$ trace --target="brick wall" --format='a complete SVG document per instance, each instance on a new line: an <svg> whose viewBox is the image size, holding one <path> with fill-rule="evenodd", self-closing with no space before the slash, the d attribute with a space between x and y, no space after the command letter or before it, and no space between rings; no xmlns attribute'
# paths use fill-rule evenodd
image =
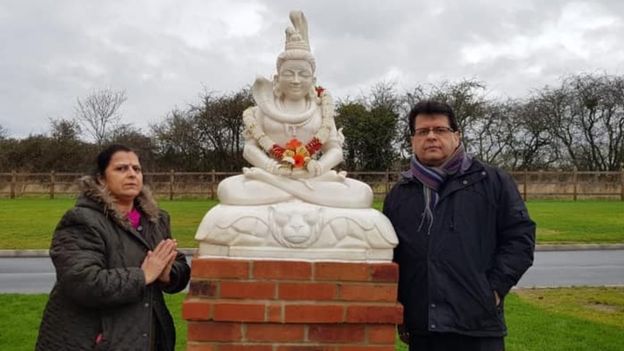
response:
<svg viewBox="0 0 624 351"><path fill-rule="evenodd" d="M218 259L195 259L192 264L192 276L189 294L183 305L183 316L188 322L188 350L199 351L226 351L231 350L256 351L394 351L395 339L395 325L402 321L402 306L396 302L398 270L394 263L354 263Z"/></svg>

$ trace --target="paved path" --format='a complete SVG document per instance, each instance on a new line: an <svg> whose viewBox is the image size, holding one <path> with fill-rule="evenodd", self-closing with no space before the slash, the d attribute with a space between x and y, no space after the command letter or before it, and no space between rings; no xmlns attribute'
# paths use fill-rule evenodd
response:
<svg viewBox="0 0 624 351"><path fill-rule="evenodd" d="M0 293L48 293L53 285L55 280L54 268L51 261L48 257L12 258L0 257Z"/></svg>
<svg viewBox="0 0 624 351"><path fill-rule="evenodd" d="M536 251L534 264L523 277L518 284L519 287L550 287L573 286L590 286L617 285L624 286L624 250L581 250L577 251Z"/></svg>
<svg viewBox="0 0 624 351"><path fill-rule="evenodd" d="M0 257L0 293L49 293L56 279L53 266L49 257ZM188 260L190 264L190 258Z"/></svg>
<svg viewBox="0 0 624 351"><path fill-rule="evenodd" d="M517 286L524 287L593 286L624 286L624 249L617 250L585 250L563 251L537 251L534 265L521 280ZM48 293L55 281L54 269L49 258L45 257L0 257L0 293Z"/></svg>

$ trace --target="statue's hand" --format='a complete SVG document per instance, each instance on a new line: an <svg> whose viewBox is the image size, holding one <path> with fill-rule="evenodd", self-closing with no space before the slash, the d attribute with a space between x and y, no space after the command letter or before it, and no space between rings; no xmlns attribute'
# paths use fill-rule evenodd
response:
<svg viewBox="0 0 624 351"><path fill-rule="evenodd" d="M291 170L286 167L282 166L280 163L273 159L269 159L265 165L264 169L270 173L273 174L283 176L289 176L291 172Z"/></svg>
<svg viewBox="0 0 624 351"><path fill-rule="evenodd" d="M292 173L292 169L291 171L288 167L279 166L276 174L282 176L289 177Z"/></svg>
<svg viewBox="0 0 624 351"><path fill-rule="evenodd" d="M297 179L302 179L309 178L311 177L308 171L304 169L293 169L291 175L292 178Z"/></svg>
<svg viewBox="0 0 624 351"><path fill-rule="evenodd" d="M308 172L311 177L316 177L320 176L323 172L323 167L322 165L319 161L312 159L307 163L306 169L307 167Z"/></svg>

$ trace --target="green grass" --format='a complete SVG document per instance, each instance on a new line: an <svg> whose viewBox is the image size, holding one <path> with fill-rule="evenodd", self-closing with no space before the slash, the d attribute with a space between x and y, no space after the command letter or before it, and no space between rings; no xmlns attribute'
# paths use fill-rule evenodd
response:
<svg viewBox="0 0 624 351"><path fill-rule="evenodd" d="M34 349L41 319L48 298L48 294L0 294L0 350L5 351L29 351ZM174 317L176 333L176 350L186 350L186 343L187 327L186 323L181 317L181 307L186 294L181 293L173 295L165 295L166 302L173 317Z"/></svg>
<svg viewBox="0 0 624 351"><path fill-rule="evenodd" d="M49 248L52 235L57 224L64 213L74 205L75 199L68 198L51 200L47 199L22 198L13 200L7 199L0 199L0 249L45 249ZM159 206L170 213L172 222L172 233L179 243L179 247L196 247L197 245L194 239L195 232L204 215L212 206L216 205L218 201L204 200L159 200Z"/></svg>
<svg viewBox="0 0 624 351"><path fill-rule="evenodd" d="M624 343L624 287L616 288L570 288L548 289L522 289L513 291L506 299L506 314L509 334L506 340L507 351L612 351L621 350ZM44 294L32 295L0 294L0 350L14 351L33 350L41 317L47 298ZM185 350L187 330L185 321L181 319L181 308L185 294L178 294L167 297L167 303L175 320L177 337L176 350ZM408 350L403 343L397 341L397 350Z"/></svg>
<svg viewBox="0 0 624 351"><path fill-rule="evenodd" d="M19 199L0 199L0 248L5 249L40 249L49 247L52 233L56 225L65 211L73 206L75 199L57 199L53 200L39 199L21 198Z"/></svg>
<svg viewBox="0 0 624 351"><path fill-rule="evenodd" d="M624 345L624 288L584 288L519 290L511 295L506 304L506 315L509 328L509 335L506 341L509 350L590 351L598 350L603 351L612 351L621 350Z"/></svg>
<svg viewBox="0 0 624 351"><path fill-rule="evenodd" d="M586 287L584 288L552 289L520 289L516 292L523 300L528 301L531 305L549 312L555 313L572 317L578 317L582 319L619 328L624 328L624 287Z"/></svg>
<svg viewBox="0 0 624 351"><path fill-rule="evenodd" d="M538 224L537 243L544 244L587 243L624 243L624 201L529 201L527 205L531 216ZM21 198L12 200L8 199L0 199L0 249L48 249L54 228L65 211L73 206L75 199L54 199ZM197 227L205 214L217 202L209 200L162 200L158 204L171 214L173 235L178 240L180 247L196 247L197 245L193 238ZM377 200L373 206L379 210L383 204Z"/></svg>
<svg viewBox="0 0 624 351"><path fill-rule="evenodd" d="M48 296L44 294L30 295L8 294L0 294L0 350L34 350L40 322L43 310L47 301Z"/></svg>
<svg viewBox="0 0 624 351"><path fill-rule="evenodd" d="M537 235L538 243L624 243L624 201L528 201L527 205L530 215L537 222Z"/></svg>
<svg viewBox="0 0 624 351"><path fill-rule="evenodd" d="M170 214L171 218L171 224L173 235L177 239L179 247L196 247L197 243L194 239L195 233L201 221L208 210L219 203L215 200L176 200L170 201L159 201L159 206Z"/></svg>

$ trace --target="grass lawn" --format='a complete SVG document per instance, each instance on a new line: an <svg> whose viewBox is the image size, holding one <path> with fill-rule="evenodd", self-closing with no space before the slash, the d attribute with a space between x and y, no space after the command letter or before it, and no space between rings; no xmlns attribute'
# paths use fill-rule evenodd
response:
<svg viewBox="0 0 624 351"><path fill-rule="evenodd" d="M616 288L572 288L550 289L523 289L513 291L506 299L506 314L509 334L506 340L507 351L614 351L621 350L624 343L624 287ZM42 312L47 298L44 294L32 295L0 294L0 350L16 351L33 349ZM185 321L181 320L181 305L185 295L178 294L167 298L168 305L175 319L178 340L176 350L185 350L187 328ZM404 344L397 340L397 350L407 350Z"/></svg>
<svg viewBox="0 0 624 351"><path fill-rule="evenodd" d="M74 205L75 199L68 198L51 200L47 199L22 198L13 200L7 199L0 199L0 249L45 249L49 248L51 237L55 227L64 213ZM161 200L158 205L171 214L173 235L179 241L179 247L196 247L197 245L194 239L195 232L205 213L212 207L217 204L217 201L205 200Z"/></svg>
<svg viewBox="0 0 624 351"><path fill-rule="evenodd" d="M527 204L531 215L538 225L538 243L624 243L624 201L529 201ZM0 249L48 249L54 228L65 211L73 206L75 199L43 199L21 198L12 200L8 199L0 199ZM162 200L158 204L170 213L172 220L172 230L181 247L196 247L197 245L193 238L197 227L205 214L217 202L209 200ZM380 210L382 202L375 202L374 207Z"/></svg>
<svg viewBox="0 0 624 351"><path fill-rule="evenodd" d="M624 243L624 201L584 201L528 201L527 205L530 215L537 224L537 233L538 243Z"/></svg>

